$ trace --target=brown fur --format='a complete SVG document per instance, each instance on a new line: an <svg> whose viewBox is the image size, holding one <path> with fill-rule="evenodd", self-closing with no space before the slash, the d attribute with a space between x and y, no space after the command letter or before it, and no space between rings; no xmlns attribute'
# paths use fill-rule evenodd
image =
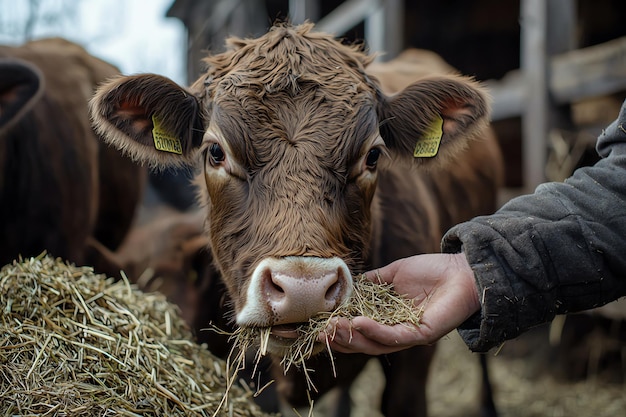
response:
<svg viewBox="0 0 626 417"><path fill-rule="evenodd" d="M91 128L87 105L97 85L119 72L115 67L90 55L80 46L59 38L31 42L19 47L0 46L0 58L21 62L36 69L34 73L42 88L38 96L18 87L16 96L6 89L10 77L3 76L4 88L0 93L3 110L12 106L19 109L0 129L0 229L2 237L0 244L0 262L4 264L19 256L36 256L45 250L52 254L77 263L97 264L110 273L119 273L119 268L109 263L106 254L100 253L100 242L107 251L116 249L129 228L142 192L144 174L142 170L98 139ZM26 106L20 101L20 97L31 97Z"/></svg>
<svg viewBox="0 0 626 417"><path fill-rule="evenodd" d="M499 183L499 168L487 169L473 181L470 170L487 165L501 167L497 152L484 152L485 158L477 163L465 160L474 157L473 149L495 146L495 142L479 142L489 121L489 98L477 82L454 73L419 76L412 84L392 95L383 91L375 76L367 75L366 68L372 59L356 47L343 45L326 34L314 32L310 24L295 27L279 25L259 39L230 39L230 51L206 58L207 72L190 89L198 101L182 100L185 91L153 75L120 78L101 88L92 101L92 118L104 138L138 159L157 166L186 163L200 156L203 169L196 180L207 215L207 231L214 260L237 312L244 306L250 275L258 263L267 257L308 256L342 258L354 274L416 253L437 251L443 228L481 213L483 206L473 204L469 210L444 212L451 191L470 189L469 194L482 193L470 187L488 187L483 199L495 201L494 191ZM425 380L433 348L424 346L382 358L387 380L382 411L388 416L426 415ZM337 359L338 379L331 376L329 362L316 357L315 382L319 396L336 384L349 384L368 358L360 354ZM164 108L170 108L169 132L184 140L182 156L160 152L151 147L151 115L156 113L167 119ZM436 158L413 158L414 144L437 115L443 119L443 138ZM279 376L278 390L294 405L307 403L301 375ZM379 148L393 159L382 158L377 167L367 164L370 150ZM464 171L466 163L472 167L445 186L447 171ZM203 145L197 146L201 133L196 132L197 120L204 121ZM224 158L211 159L213 144L218 144ZM426 178L417 168L428 167L432 179Z"/></svg>
<svg viewBox="0 0 626 417"><path fill-rule="evenodd" d="M453 169L447 169L443 172L437 170L423 174L422 178L432 194L432 199L437 205L436 211L440 220L439 231L442 234L455 224L479 215L493 213L497 208L497 197L499 189L504 185L504 171L503 158L494 130L489 126L482 126L480 140L470 142L462 156L462 163L456 163ZM457 74L457 70L452 67L439 56L431 51L411 48L404 51L395 59L386 63L374 63L367 67L368 73L376 78L385 92L391 96L404 89L417 80L437 74Z"/></svg>

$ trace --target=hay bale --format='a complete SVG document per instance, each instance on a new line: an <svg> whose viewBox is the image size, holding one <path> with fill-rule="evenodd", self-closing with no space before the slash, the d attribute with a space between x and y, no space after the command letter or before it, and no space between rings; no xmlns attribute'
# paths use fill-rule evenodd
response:
<svg viewBox="0 0 626 417"><path fill-rule="evenodd" d="M211 354L207 349L192 342L193 336L178 314L178 310L161 295L143 293L125 281L116 282L94 272L90 267L80 267L43 255L37 258L17 261L0 269L0 415L143 416L265 416L250 400L251 392L232 384L225 369L225 363Z"/></svg>

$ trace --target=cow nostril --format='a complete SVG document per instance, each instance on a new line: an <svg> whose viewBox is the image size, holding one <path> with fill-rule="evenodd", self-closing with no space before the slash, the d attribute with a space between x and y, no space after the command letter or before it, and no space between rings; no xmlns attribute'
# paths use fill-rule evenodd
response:
<svg viewBox="0 0 626 417"><path fill-rule="evenodd" d="M272 273L271 269L266 269L263 273L263 285L265 293L269 299L280 299L285 296L285 289L281 283L279 278Z"/></svg>
<svg viewBox="0 0 626 417"><path fill-rule="evenodd" d="M341 290L341 284L337 281L331 285L327 290L325 295L325 299L329 301L334 301L338 299L339 298L339 294Z"/></svg>
<svg viewBox="0 0 626 417"><path fill-rule="evenodd" d="M270 280L270 284L275 291L275 292L279 293L284 294L285 292L284 288L277 283L276 281L272 280Z"/></svg>
<svg viewBox="0 0 626 417"><path fill-rule="evenodd" d="M337 268L335 278L331 285L327 289L324 295L326 301L332 303L333 309L338 307L350 293L349 289L349 284L348 280L350 280L352 276L347 276L343 268Z"/></svg>

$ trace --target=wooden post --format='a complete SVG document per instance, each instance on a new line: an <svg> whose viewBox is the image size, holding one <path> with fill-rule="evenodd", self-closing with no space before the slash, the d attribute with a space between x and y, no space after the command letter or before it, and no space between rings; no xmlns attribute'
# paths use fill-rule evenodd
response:
<svg viewBox="0 0 626 417"><path fill-rule="evenodd" d="M289 13L291 22L295 24L300 24L307 20L315 22L319 19L319 0L289 0Z"/></svg>
<svg viewBox="0 0 626 417"><path fill-rule="evenodd" d="M526 95L524 110L522 116L522 157L523 175L525 192L532 192L538 185L546 180L545 171L545 166L547 158L547 139L549 110L548 87L547 19L547 6L545 0L522 0L520 13L521 19L521 67L524 80Z"/></svg>
<svg viewBox="0 0 626 417"><path fill-rule="evenodd" d="M397 56L404 48L404 5L403 0L386 0L379 3L376 9L373 9L370 15L364 20L365 32L365 37L371 52L383 52L376 58L382 61L387 61Z"/></svg>

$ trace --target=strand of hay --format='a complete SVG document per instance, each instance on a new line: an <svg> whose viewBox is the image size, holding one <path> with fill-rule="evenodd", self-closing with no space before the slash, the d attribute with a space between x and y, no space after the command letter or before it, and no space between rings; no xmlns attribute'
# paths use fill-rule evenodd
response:
<svg viewBox="0 0 626 417"><path fill-rule="evenodd" d="M349 319L359 316L365 316L386 325L404 324L411 327L419 326L425 304L418 308L414 304L412 300L398 294L394 289L392 284L383 283L380 278L376 284L368 280L364 274L354 278L354 290L350 299L333 312L321 313L309 319L308 323L299 326L297 330L300 335L289 348L281 360L285 374L293 366L303 369L307 380L309 390L316 390L309 376L309 370L306 366L306 362L314 353L318 335L322 332L326 331L334 317L343 317ZM234 345L227 364L228 373L235 375L243 366L245 359L245 353L254 346L258 346L255 362L258 363L266 353L267 342L271 332L271 327L262 328L246 327L240 327L230 335ZM327 350L334 370L333 356L330 348L327 344Z"/></svg>
<svg viewBox="0 0 626 417"><path fill-rule="evenodd" d="M214 356L204 347L192 342L193 338L174 306L166 301L164 295L143 293L126 281L115 282L93 272L90 267L78 267L44 255L37 258L17 261L0 269L0 415L101 416L265 416L250 400L251 393L237 386L228 378L224 362Z"/></svg>

